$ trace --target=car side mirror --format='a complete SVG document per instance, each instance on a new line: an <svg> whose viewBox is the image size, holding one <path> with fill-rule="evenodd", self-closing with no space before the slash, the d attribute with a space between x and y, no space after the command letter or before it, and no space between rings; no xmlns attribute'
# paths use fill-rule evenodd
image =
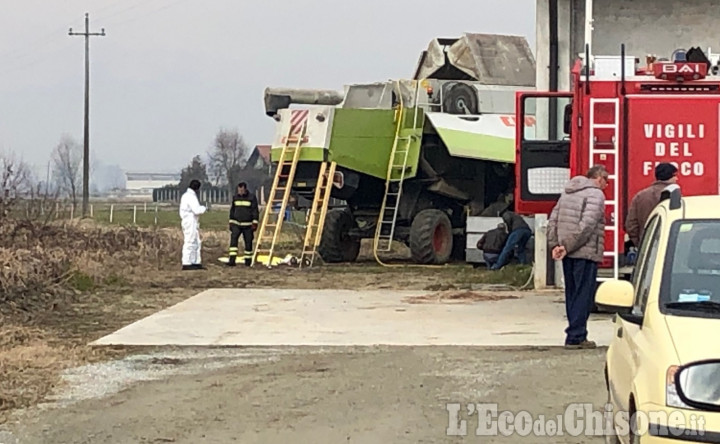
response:
<svg viewBox="0 0 720 444"><path fill-rule="evenodd" d="M632 309L634 301L634 289L632 285L629 281L613 279L603 282L599 287L597 291L595 301L597 305L602 306L613 312L628 312Z"/></svg>
<svg viewBox="0 0 720 444"><path fill-rule="evenodd" d="M682 401L689 406L704 411L720 411L720 361L716 360L697 362L682 367L675 375L675 386L678 394Z"/></svg>

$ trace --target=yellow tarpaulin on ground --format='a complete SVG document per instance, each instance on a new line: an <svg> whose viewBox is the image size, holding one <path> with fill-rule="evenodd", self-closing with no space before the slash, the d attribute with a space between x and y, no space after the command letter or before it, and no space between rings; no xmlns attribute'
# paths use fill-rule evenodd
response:
<svg viewBox="0 0 720 444"><path fill-rule="evenodd" d="M272 260L272 266L281 265L279 264L289 263L289 255L284 258L275 256L274 256ZM268 255L259 255L256 260L256 264L257 263L264 265L268 265ZM228 263L230 258L226 257L222 257L217 260L223 263ZM243 258L238 258L237 261L238 264L242 264L244 260Z"/></svg>

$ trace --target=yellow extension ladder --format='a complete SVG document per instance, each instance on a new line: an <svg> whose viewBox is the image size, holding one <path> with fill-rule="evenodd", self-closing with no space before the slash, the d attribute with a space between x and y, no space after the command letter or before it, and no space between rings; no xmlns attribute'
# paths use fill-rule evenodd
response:
<svg viewBox="0 0 720 444"><path fill-rule="evenodd" d="M336 166L336 162L321 162L314 198L308 218L304 244L300 260L300 268L306 267L312 267L317 253L317 249L320 243L332 189Z"/></svg>
<svg viewBox="0 0 720 444"><path fill-rule="evenodd" d="M378 253L391 251L392 243L395 232L403 185L408 167L408 157L412 142L416 139L415 130L417 129L419 85L415 80L414 122L412 128L405 128L405 120L404 105L400 82L397 82L399 92L398 96L400 103L396 115L397 121L395 137L388 164L386 179L385 191L376 227L373 249L376 260L381 263Z"/></svg>
<svg viewBox="0 0 720 444"><path fill-rule="evenodd" d="M307 121L302 126L299 134L293 135L293 129L291 125L286 137L280 157L267 203L264 211L252 262L253 267L258 261L258 257L267 255L267 266L270 267L273 262L273 256L277 242L279 238L296 171L301 149L307 130ZM277 212L273 211L278 202L280 206ZM278 197L279 192L281 197Z"/></svg>

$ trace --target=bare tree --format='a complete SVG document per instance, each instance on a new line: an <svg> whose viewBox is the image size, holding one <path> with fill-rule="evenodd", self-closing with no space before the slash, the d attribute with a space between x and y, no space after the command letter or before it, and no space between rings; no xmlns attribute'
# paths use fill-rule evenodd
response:
<svg viewBox="0 0 720 444"><path fill-rule="evenodd" d="M26 163L21 160L16 159L12 153L0 153L0 220L7 218L17 203L32 187L32 177L30 169Z"/></svg>
<svg viewBox="0 0 720 444"><path fill-rule="evenodd" d="M234 183L238 181L246 155L249 153L249 147L237 130L227 130L221 128L217 134L211 149L208 154L210 171L217 179L222 178L226 180L231 191L234 190Z"/></svg>
<svg viewBox="0 0 720 444"><path fill-rule="evenodd" d="M82 146L69 135L63 135L60 141L53 152L53 157L52 155L54 176L60 189L71 197L74 208L77 204L77 193L81 187L82 175Z"/></svg>

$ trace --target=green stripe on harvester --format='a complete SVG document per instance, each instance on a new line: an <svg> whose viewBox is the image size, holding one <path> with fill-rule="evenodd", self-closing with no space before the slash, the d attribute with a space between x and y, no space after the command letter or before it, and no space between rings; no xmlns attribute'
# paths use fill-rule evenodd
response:
<svg viewBox="0 0 720 444"><path fill-rule="evenodd" d="M438 129L438 133L450 152L453 156L474 158L509 163L515 163L515 141L495 136L469 133L461 131L446 129Z"/></svg>
<svg viewBox="0 0 720 444"><path fill-rule="evenodd" d="M454 156L510 163L515 163L515 127L514 116L495 114L486 114L478 116L465 116L436 113L428 113L427 117L447 147L450 154ZM526 133L534 131L534 122L526 127Z"/></svg>

